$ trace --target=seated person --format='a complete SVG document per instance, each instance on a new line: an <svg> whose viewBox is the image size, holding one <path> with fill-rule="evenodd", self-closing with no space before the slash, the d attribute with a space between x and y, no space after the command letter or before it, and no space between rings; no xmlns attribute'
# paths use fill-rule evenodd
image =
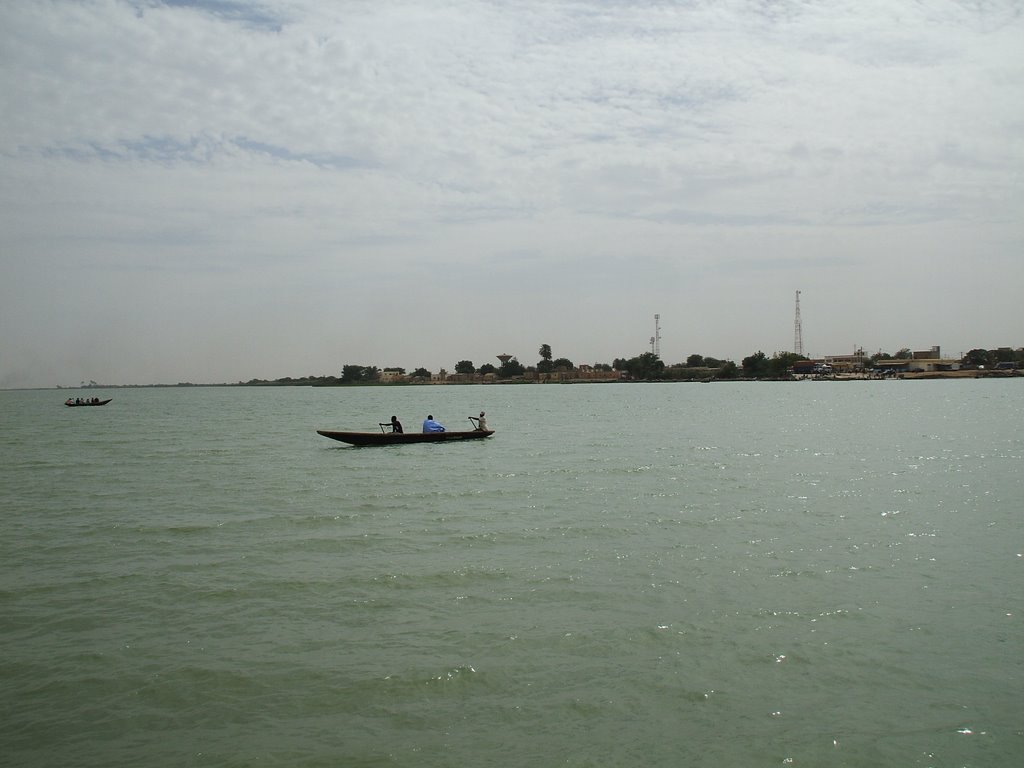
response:
<svg viewBox="0 0 1024 768"><path fill-rule="evenodd" d="M474 417L468 417L471 421L475 422L475 429L479 431L487 431L487 426L485 416L485 412L481 411L478 418Z"/></svg>
<svg viewBox="0 0 1024 768"><path fill-rule="evenodd" d="M391 419L390 424L394 433L404 433L402 425L396 416L392 416Z"/></svg>
<svg viewBox="0 0 1024 768"><path fill-rule="evenodd" d="M445 427L434 419L432 415L428 415L427 419L423 423L423 433L436 432L446 432Z"/></svg>

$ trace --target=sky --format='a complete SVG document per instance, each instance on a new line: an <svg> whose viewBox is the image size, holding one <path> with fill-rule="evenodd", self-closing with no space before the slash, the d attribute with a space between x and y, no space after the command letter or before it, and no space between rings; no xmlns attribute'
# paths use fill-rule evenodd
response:
<svg viewBox="0 0 1024 768"><path fill-rule="evenodd" d="M695 354L731 359L794 350L795 296L800 292L803 349L808 356L932 348L956 356L976 347L1024 346L1024 7L1020 0L713 0L517 0L165 0L0 0L0 388L68 386L91 380L109 384L212 383L339 374L344 364L452 370L460 360L493 364L505 352L532 366L542 343L575 363L602 363L650 352L658 313L661 358L670 365Z"/></svg>

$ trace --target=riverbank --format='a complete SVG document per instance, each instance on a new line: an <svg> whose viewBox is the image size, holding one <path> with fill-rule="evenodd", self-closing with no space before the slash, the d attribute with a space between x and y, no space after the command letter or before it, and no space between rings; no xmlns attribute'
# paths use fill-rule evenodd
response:
<svg viewBox="0 0 1024 768"><path fill-rule="evenodd" d="M501 379L488 377L471 380L463 378L420 380L341 382L333 377L296 379L262 380L254 379L246 382L228 383L125 384L99 384L80 387L58 385L52 389L62 391L161 388L221 387L400 387L490 385L659 383L700 383L746 381L880 381L895 379L911 380L1015 378L1024 377L1024 371L1018 370L979 369L948 371L908 371L884 376L869 372L795 375L783 378L723 378L712 376L697 376L690 378L636 379L624 378L542 378L516 377ZM46 391L52 388L32 388Z"/></svg>

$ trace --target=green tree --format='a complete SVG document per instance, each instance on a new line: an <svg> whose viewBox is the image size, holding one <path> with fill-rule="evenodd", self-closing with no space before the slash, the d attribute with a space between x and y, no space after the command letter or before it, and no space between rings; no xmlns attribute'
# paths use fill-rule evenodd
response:
<svg viewBox="0 0 1024 768"><path fill-rule="evenodd" d="M551 364L554 370L559 370L570 371L575 369L575 365L571 361L566 358L558 358L551 362Z"/></svg>
<svg viewBox="0 0 1024 768"><path fill-rule="evenodd" d="M550 345L545 343L539 348L538 353L541 358L537 365L537 371L544 374L551 373L555 367L552 361L552 351Z"/></svg>
<svg viewBox="0 0 1024 768"><path fill-rule="evenodd" d="M999 349L989 350L990 359L993 366L1001 362L1012 362L1017 358L1013 350L1009 348L997 348Z"/></svg>
<svg viewBox="0 0 1024 768"><path fill-rule="evenodd" d="M739 373L738 366L732 361L727 361L722 364L717 373L718 378L725 379L734 379L738 377Z"/></svg>
<svg viewBox="0 0 1024 768"><path fill-rule="evenodd" d="M411 375L412 378L423 379L429 379L432 375L430 371L422 367L415 369Z"/></svg>
<svg viewBox="0 0 1024 768"><path fill-rule="evenodd" d="M343 365L341 379L341 383L354 383L364 381L364 377L365 367L360 365L348 364L347 365Z"/></svg>
<svg viewBox="0 0 1024 768"><path fill-rule="evenodd" d="M990 352L983 349L977 348L971 350L964 355L962 362L967 365L977 367L992 365L992 358Z"/></svg>
<svg viewBox="0 0 1024 768"><path fill-rule="evenodd" d="M698 354L691 354L687 359L686 363L686 367L702 367L706 364L703 356Z"/></svg>
<svg viewBox="0 0 1024 768"><path fill-rule="evenodd" d="M481 375L486 375L497 371L496 367L490 363L486 363L481 365L477 372Z"/></svg>
<svg viewBox="0 0 1024 768"><path fill-rule="evenodd" d="M627 371L632 378L640 380L650 380L662 378L665 368L663 361L658 356L651 352L646 352L638 356L627 360L623 359L616 359L613 363L614 370Z"/></svg>
<svg viewBox="0 0 1024 768"><path fill-rule="evenodd" d="M768 359L762 351L758 352L743 359L741 363L744 377L749 378L764 378L769 374Z"/></svg>
<svg viewBox="0 0 1024 768"><path fill-rule="evenodd" d="M642 379L656 379L661 377L665 369L665 364L658 356L653 353L644 353L638 357L638 371Z"/></svg>
<svg viewBox="0 0 1024 768"><path fill-rule="evenodd" d="M525 371L524 367L517 359L513 357L503 363L498 370L498 376L501 378L510 378L523 375Z"/></svg>
<svg viewBox="0 0 1024 768"><path fill-rule="evenodd" d="M455 372L461 374L473 374L475 370L474 364L468 360L461 360L455 366Z"/></svg>
<svg viewBox="0 0 1024 768"><path fill-rule="evenodd" d="M778 352L768 362L768 372L771 377L776 378L782 378L787 376L795 361L808 359L801 355L790 352Z"/></svg>

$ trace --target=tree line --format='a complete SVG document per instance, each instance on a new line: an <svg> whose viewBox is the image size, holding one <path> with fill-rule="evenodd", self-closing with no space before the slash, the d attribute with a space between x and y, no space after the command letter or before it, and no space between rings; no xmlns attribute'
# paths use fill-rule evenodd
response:
<svg viewBox="0 0 1024 768"><path fill-rule="evenodd" d="M684 362L668 365L651 351L629 358L615 358L612 363L593 363L592 370L617 371L632 380L745 379L788 378L796 362L810 358L790 352L777 352L769 357L762 351L758 351L737 362L693 353ZM273 381L253 380L248 384L271 384L328 386L378 383L396 377L406 381L429 381L434 374L422 366L408 373L404 367L379 368L372 365L344 364L339 376L310 376L299 379L286 378ZM539 359L535 365L525 366L514 356L498 366L488 363L478 366L468 359L457 361L453 372L466 376L493 376L500 380L513 380L532 373L542 376L571 373L578 368L570 359L563 357L554 358L550 345L542 344L538 351ZM976 368L994 368L1001 363L1014 363L1024 369L1024 348L1015 350L1005 348L990 350L979 348L966 352L961 361L964 366ZM913 354L909 348L903 348L893 354L879 352L864 358L865 368L871 368L880 360L912 359Z"/></svg>

